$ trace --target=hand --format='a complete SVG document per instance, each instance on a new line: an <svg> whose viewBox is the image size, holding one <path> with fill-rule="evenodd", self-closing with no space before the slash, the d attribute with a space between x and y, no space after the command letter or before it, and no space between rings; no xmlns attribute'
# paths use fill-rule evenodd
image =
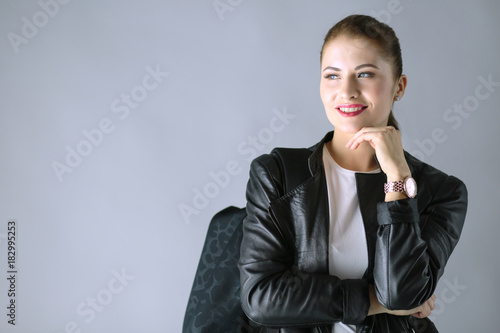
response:
<svg viewBox="0 0 500 333"><path fill-rule="evenodd" d="M432 310L436 309L435 308L435 304L436 296L432 295L430 299L425 302L425 303L418 307L410 310L400 310L390 311L387 313L394 315L400 316L411 315L417 318L425 318L431 315Z"/></svg>
<svg viewBox="0 0 500 333"><path fill-rule="evenodd" d="M391 126L384 127L365 127L353 135L346 145L346 148L353 149L357 149L361 143L365 141L368 142L375 151L377 159L382 170L387 176L387 181L389 182L402 180L411 174L404 155L402 144L400 131Z"/></svg>
<svg viewBox="0 0 500 333"><path fill-rule="evenodd" d="M376 295L374 286L370 284L369 286L369 290L370 306L368 316L374 315L382 313L387 313L392 315L401 316L406 316L411 315L417 318L424 318L430 316L431 312L435 309L435 302L436 298L434 294L424 303L418 307L408 310L390 310L382 306L379 302Z"/></svg>

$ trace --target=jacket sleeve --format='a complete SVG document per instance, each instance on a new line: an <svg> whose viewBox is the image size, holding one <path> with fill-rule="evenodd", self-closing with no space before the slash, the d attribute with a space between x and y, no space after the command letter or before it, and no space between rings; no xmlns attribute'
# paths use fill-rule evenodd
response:
<svg viewBox="0 0 500 333"><path fill-rule="evenodd" d="M251 320L261 325L271 327L304 326L316 326L340 321L351 324L361 323L365 318L369 309L368 282L364 280L342 280L327 273L308 273L299 271L295 263L295 248L293 241L287 240L287 231L272 216L269 209L270 202L282 196L282 186L279 177L280 171L274 159L269 155L263 155L251 163L250 178L247 188L247 216L243 223L243 237L239 265L241 281L241 300L243 310Z"/></svg>
<svg viewBox="0 0 500 333"><path fill-rule="evenodd" d="M430 198L426 203L419 204L417 198L378 203L378 221L379 227L377 236L374 275L375 285L378 299L382 305L389 309L395 310L412 309L422 304L430 298L434 292L439 278L443 275L445 266L451 254L459 239L464 223L467 206L467 191L465 185L457 178L445 175L444 177L436 177L437 181L433 182L434 188L427 187L423 189Z"/></svg>

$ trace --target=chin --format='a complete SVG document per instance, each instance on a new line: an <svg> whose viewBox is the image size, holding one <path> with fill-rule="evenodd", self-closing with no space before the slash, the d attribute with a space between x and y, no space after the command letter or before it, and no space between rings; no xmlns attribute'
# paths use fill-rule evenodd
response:
<svg viewBox="0 0 500 333"><path fill-rule="evenodd" d="M340 124L337 122L336 124L332 122L334 129L341 132L354 134L361 130L363 127L367 127L371 125L361 124Z"/></svg>
<svg viewBox="0 0 500 333"><path fill-rule="evenodd" d="M364 127L366 127L370 126L370 125L358 120L351 119L351 121L346 121L346 119L339 118L334 115L330 114L327 114L328 118L330 122L333 126L335 130L340 132L354 134L356 133Z"/></svg>

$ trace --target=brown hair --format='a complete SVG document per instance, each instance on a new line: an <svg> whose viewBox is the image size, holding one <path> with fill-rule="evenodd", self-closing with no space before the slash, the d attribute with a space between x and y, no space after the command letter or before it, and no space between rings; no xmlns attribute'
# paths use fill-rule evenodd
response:
<svg viewBox="0 0 500 333"><path fill-rule="evenodd" d="M402 74L402 58L399 40L395 34L394 30L389 26L370 16L362 15L352 15L343 19L334 25L328 32L325 37L320 56L320 61L322 61L323 52L326 44L340 35L356 38L364 38L374 43L377 47L382 57L392 65L395 80L398 80ZM392 110L391 110L388 121L388 126L392 126L399 130L399 124L394 117Z"/></svg>

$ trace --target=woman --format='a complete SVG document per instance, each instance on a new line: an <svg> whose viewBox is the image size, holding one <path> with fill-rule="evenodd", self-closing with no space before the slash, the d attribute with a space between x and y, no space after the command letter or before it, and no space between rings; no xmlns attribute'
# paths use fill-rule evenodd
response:
<svg viewBox="0 0 500 333"><path fill-rule="evenodd" d="M467 204L467 190L462 182L416 159L403 150L400 133L392 112L393 103L403 97L407 84L407 77L402 74L402 62L399 41L390 27L369 16L353 15L344 19L331 28L325 38L321 53L321 74L320 93L327 116L334 129L309 151L308 172L295 188L285 188L290 181L283 176L284 167L275 151L259 157L252 162L247 190L247 216L245 220L240 262L242 308L251 320L262 327L261 332L438 332L428 318L434 308L434 291L447 261L458 241L464 222Z"/></svg>

